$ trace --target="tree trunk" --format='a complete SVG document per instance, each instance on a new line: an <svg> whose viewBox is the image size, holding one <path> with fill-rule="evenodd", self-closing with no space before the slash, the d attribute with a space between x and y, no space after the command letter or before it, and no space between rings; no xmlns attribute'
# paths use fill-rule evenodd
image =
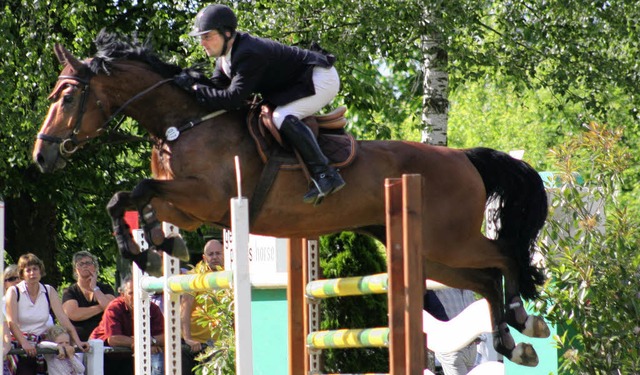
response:
<svg viewBox="0 0 640 375"><path fill-rule="evenodd" d="M432 25L431 29L425 28L428 32L422 35L422 47L424 59L423 104L422 113L423 129L421 142L433 145L447 146L448 108L448 74L446 70L448 62L448 55L441 45L442 37L441 33L436 31L432 26L438 24L439 9L435 4L433 9L425 8L425 15L424 19L425 25ZM425 348L426 354L426 368L435 373L435 358L433 352Z"/></svg>
<svg viewBox="0 0 640 375"><path fill-rule="evenodd" d="M432 26L422 39L422 46L424 58L424 79L423 86L424 90L422 119L424 126L422 133L422 142L434 145L447 146L448 96L448 75L447 71L448 57L446 52L442 47L442 37L441 33L433 29L433 25L438 25L438 18L439 10L436 8L432 9L425 9L425 23Z"/></svg>
<svg viewBox="0 0 640 375"><path fill-rule="evenodd" d="M56 213L56 205L52 202L34 202L31 196L24 194L17 197L10 197L5 199L5 234L6 240L5 244L6 254L16 264L20 256L27 253L32 253L42 260L45 266L46 275L42 281L57 288L61 280L61 275L56 262L56 256L58 252L56 245L57 224Z"/></svg>

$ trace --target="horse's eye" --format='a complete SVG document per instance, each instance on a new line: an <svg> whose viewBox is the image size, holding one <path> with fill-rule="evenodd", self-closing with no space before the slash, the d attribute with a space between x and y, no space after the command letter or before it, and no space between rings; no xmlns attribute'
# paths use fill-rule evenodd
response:
<svg viewBox="0 0 640 375"><path fill-rule="evenodd" d="M73 102L74 98L73 99L73 95L69 94L65 95L64 94L63 101L66 104Z"/></svg>

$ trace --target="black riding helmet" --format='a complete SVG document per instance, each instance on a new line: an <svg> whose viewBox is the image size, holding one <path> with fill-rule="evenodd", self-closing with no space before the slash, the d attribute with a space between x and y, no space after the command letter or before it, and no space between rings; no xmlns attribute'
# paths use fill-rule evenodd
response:
<svg viewBox="0 0 640 375"><path fill-rule="evenodd" d="M188 34L191 36L199 36L213 30L217 30L223 35L225 31L229 31L233 34L237 27L237 19L232 9L225 5L219 4L210 5L199 11L196 17L193 31Z"/></svg>
<svg viewBox="0 0 640 375"><path fill-rule="evenodd" d="M209 5L200 11L196 16L194 27L193 31L188 34L191 36L199 36L208 33L209 31L216 30L221 34L224 40L224 44L221 55L225 55L227 52L227 42L235 36L235 31L237 27L237 19L232 9L225 5L219 4L212 5ZM230 37L225 33L230 31Z"/></svg>

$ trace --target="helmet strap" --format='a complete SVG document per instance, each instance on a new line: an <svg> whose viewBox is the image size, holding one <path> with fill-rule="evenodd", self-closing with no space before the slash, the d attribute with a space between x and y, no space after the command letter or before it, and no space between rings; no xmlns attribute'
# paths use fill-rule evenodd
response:
<svg viewBox="0 0 640 375"><path fill-rule="evenodd" d="M226 33L227 30L222 30L221 34L222 34L224 42L224 44L221 52L221 56L225 56L227 52L228 47L228 43L230 39L234 36L234 33L232 32L231 31L229 37Z"/></svg>

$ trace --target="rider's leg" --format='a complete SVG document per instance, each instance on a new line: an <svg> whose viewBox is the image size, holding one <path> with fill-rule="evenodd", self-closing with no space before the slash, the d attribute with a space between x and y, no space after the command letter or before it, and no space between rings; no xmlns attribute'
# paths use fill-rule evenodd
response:
<svg viewBox="0 0 640 375"><path fill-rule="evenodd" d="M298 152L309 169L312 176L313 184L309 192L305 195L303 200L307 203L319 203L323 197L340 189L346 184L335 168L328 165L328 160L321 150L314 135L310 130L300 119L312 115L329 103L338 92L340 84L337 72L334 67L327 68L315 67L313 71L313 82L315 90L315 94L278 107L274 111L273 116L274 122L289 145Z"/></svg>
<svg viewBox="0 0 640 375"><path fill-rule="evenodd" d="M345 182L335 168L328 165L329 159L322 153L313 133L303 122L293 115L289 115L285 119L280 129L280 133L285 139L289 145L298 151L309 170L311 174L313 183L312 187L302 200L306 203L315 203L320 199L344 187Z"/></svg>

